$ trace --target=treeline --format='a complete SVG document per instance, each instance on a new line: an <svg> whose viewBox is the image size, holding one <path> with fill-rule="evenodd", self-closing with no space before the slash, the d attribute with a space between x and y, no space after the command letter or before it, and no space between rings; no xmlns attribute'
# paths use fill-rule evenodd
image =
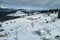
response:
<svg viewBox="0 0 60 40"><path fill-rule="evenodd" d="M0 20L1 22L14 19L19 18L21 17L19 16L6 16L2 18L0 18Z"/></svg>

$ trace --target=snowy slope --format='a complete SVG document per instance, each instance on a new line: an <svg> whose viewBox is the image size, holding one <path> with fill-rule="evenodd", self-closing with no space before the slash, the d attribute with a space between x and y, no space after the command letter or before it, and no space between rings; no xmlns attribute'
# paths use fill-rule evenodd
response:
<svg viewBox="0 0 60 40"><path fill-rule="evenodd" d="M18 11L14 14L9 14L6 16L23 16L23 15L27 16L27 14L20 12L22 11Z"/></svg>
<svg viewBox="0 0 60 40"><path fill-rule="evenodd" d="M43 37L48 37L48 39L52 40L56 40L55 39L54 37L57 35L60 35L60 29L59 31L60 27L60 24L59 26L60 22L60 19L54 19L58 17L56 16L59 14L51 14L50 16L43 14L35 14L37 15L27 16L24 18L19 18L11 20L6 21L2 23L2 29L3 27L4 31L0 33L5 33L9 35L6 37L1 37L0 39L2 40L6 39L4 40L8 39L6 40L43 40L45 38ZM41 35L43 36L39 36L37 33L34 32L40 29L41 31ZM50 34L51 32L51 35L44 30L45 29L51 30ZM54 20L55 20L55 22L51 21ZM47 21L48 21L48 22L47 23Z"/></svg>

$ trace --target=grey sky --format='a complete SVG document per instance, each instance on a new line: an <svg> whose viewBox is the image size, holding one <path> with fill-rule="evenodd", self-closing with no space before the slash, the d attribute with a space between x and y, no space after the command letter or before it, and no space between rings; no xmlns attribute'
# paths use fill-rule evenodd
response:
<svg viewBox="0 0 60 40"><path fill-rule="evenodd" d="M44 8L60 8L60 0L0 0L0 6L10 7L17 8L39 8L37 9Z"/></svg>

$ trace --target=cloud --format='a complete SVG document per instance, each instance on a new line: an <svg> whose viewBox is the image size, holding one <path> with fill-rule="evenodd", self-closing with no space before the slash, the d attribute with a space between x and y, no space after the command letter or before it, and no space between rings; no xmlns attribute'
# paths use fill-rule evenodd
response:
<svg viewBox="0 0 60 40"><path fill-rule="evenodd" d="M30 7L28 8L33 7L40 8L38 7L43 7L47 8L45 7L55 8L59 7L60 9L60 0L0 0L0 5L1 5L5 6L3 5L8 6L6 5L10 6L13 5L11 6L18 7L16 6L21 7Z"/></svg>

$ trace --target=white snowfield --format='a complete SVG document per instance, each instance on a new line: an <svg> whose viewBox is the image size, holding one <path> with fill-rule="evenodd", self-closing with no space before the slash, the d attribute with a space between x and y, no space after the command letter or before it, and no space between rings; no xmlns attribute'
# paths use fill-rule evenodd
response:
<svg viewBox="0 0 60 40"><path fill-rule="evenodd" d="M14 14L10 14L6 16L27 16L27 14L20 12L22 11L18 11Z"/></svg>
<svg viewBox="0 0 60 40"><path fill-rule="evenodd" d="M50 16L49 16L45 14L35 14L37 15L27 16L24 18L19 18L11 20L6 21L2 23L2 27L1 30L3 27L4 31L0 32L0 34L4 34L3 35L7 34L7 36L5 37L0 37L0 40L45 40L44 37L46 37L46 39L51 40L56 40L55 37L56 35L60 35L60 19L57 19L57 15L59 14L50 14ZM37 31L38 29L40 33L41 31L41 35L39 35L34 31ZM47 29L49 32L49 33L46 31ZM54 20L56 21L53 21Z"/></svg>

